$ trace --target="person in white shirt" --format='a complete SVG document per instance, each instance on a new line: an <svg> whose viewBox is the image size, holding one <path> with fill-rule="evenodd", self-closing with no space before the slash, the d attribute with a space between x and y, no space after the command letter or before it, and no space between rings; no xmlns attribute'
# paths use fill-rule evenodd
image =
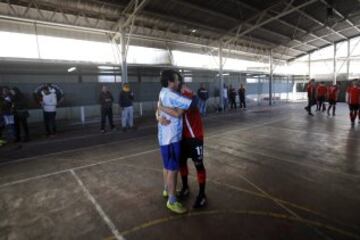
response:
<svg viewBox="0 0 360 240"><path fill-rule="evenodd" d="M224 112L227 110L228 104L228 89L226 85L224 83L223 92L223 106L224 104L223 108Z"/></svg>
<svg viewBox="0 0 360 240"><path fill-rule="evenodd" d="M43 113L45 128L48 137L56 134L56 115L57 99L56 90L50 86L46 86L41 92L42 98L41 104L43 109Z"/></svg>

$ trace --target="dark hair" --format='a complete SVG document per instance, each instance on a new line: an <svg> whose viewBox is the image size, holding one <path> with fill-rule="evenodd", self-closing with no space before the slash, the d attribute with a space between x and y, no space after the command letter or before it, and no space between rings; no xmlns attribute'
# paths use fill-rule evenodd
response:
<svg viewBox="0 0 360 240"><path fill-rule="evenodd" d="M161 86L164 87L168 87L168 82L171 81L169 82L174 82L175 80L175 75L179 75L176 71L172 70L163 70L161 73L160 80Z"/></svg>

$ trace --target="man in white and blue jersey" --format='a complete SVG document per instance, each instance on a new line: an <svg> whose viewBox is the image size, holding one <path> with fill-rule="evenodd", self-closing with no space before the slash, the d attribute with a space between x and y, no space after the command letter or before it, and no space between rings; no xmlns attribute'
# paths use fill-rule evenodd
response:
<svg viewBox="0 0 360 240"><path fill-rule="evenodd" d="M168 125L158 124L158 138L163 161L164 173L164 182L165 184L163 194L164 197L168 197L167 208L176 213L181 214L186 212L186 208L183 207L182 204L177 201L175 193L176 191L177 176L180 165L181 144L183 128L182 116L178 117L174 117L161 111L158 113L158 117L168 120ZM178 77L178 73L172 70L164 70L161 74L161 82L162 88L159 95L159 100L163 106L176 109L187 110L192 104L192 100L182 96L177 92L180 83Z"/></svg>

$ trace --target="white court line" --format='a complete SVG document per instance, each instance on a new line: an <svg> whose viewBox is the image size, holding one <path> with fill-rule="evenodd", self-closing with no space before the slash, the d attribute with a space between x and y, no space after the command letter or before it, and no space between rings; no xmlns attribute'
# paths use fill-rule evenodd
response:
<svg viewBox="0 0 360 240"><path fill-rule="evenodd" d="M358 180L360 177L359 175L356 175L343 172L332 169L328 167L315 166L315 165L309 163L301 162L296 161L287 159L282 159L277 157L273 157L273 155L271 158L277 161L280 161L290 163L301 166L306 167L325 172L329 172L335 174L341 175L341 176L349 178L353 180ZM218 147L206 146L208 148L218 151L228 154L229 154L235 157L240 157L236 154L233 154L226 151L224 151L220 149L222 147ZM255 153L264 157L268 157L266 154L257 152ZM249 154L253 153L250 151L244 151L245 153Z"/></svg>
<svg viewBox="0 0 360 240"><path fill-rule="evenodd" d="M27 178L13 181L0 185L0 189L9 186L29 181L43 178L55 175L61 174L67 172L71 170L77 170L86 168L94 166L101 165L106 163L115 161L129 158L143 155L149 153L157 151L159 151L159 148L155 148L149 150L120 157L106 160L95 163L67 169L62 170L50 173ZM217 134L213 134L207 137L210 138L215 137L226 134L230 132L237 132L251 129L251 127L240 129L230 131L222 132ZM275 122L276 122L276 120L267 122L258 125L264 126L262 125L271 124ZM282 119L278 120L277 121L282 121ZM257 127L259 126L255 126L253 127Z"/></svg>
<svg viewBox="0 0 360 240"><path fill-rule="evenodd" d="M287 128L275 126L270 126L270 128L279 129L279 130L293 132L305 134L310 134L322 136L327 137L330 135L326 133L323 133L311 131L296 129ZM336 135L335 133L335 136L331 136L331 137L339 139L343 141L348 140L348 139L354 141L360 141L360 139L356 138L346 137L341 137L341 135ZM347 134L349 133L344 133ZM350 130L351 132L351 129Z"/></svg>
<svg viewBox="0 0 360 240"><path fill-rule="evenodd" d="M83 191L88 199L90 200L96 209L98 213L102 218L113 234L116 239L119 240L125 240L125 238L121 235L117 229L114 224L104 211L97 201L96 200L91 194L82 181L78 176L73 170L70 170L71 173L77 181Z"/></svg>
<svg viewBox="0 0 360 240"><path fill-rule="evenodd" d="M274 123L283 121L289 118L285 117L283 118L277 119L261 123L250 126L245 127L233 130L223 131L218 131L218 133L209 134L211 135L207 137L209 138L218 137L218 136L227 135L228 133L232 133L241 131L245 131L249 130L253 128L264 127L262 126L270 125ZM231 125L231 122L230 123Z"/></svg>
<svg viewBox="0 0 360 240"><path fill-rule="evenodd" d="M287 207L276 198L272 197L271 195L251 181L247 178L239 174L238 176L245 181L250 185L266 196L272 201L276 203L278 206L282 208L291 215L300 220L303 220L303 218L299 215ZM312 229L317 233L326 239L333 239L329 237L316 228L306 224L308 227Z"/></svg>
<svg viewBox="0 0 360 240"><path fill-rule="evenodd" d="M87 134L79 136L68 137L60 139L42 140L41 140L37 142L30 142L25 145L30 147L38 145L42 145L50 143L60 143L65 142L71 140L75 140L84 139L92 137L106 136L110 136L111 135L116 136L120 135L120 136L124 134L122 131L118 130L119 131L110 132L103 134L104 133L99 133ZM155 127L154 126L154 124L151 125L147 124L148 125L143 126L137 130L143 130L151 128ZM91 128L88 129L92 130Z"/></svg>
<svg viewBox="0 0 360 240"><path fill-rule="evenodd" d="M38 155L30 157L23 158L15 160L11 160L6 162L0 163L0 167L5 165L9 165L9 164L21 162L44 157L54 156L59 155L64 153L68 153L75 152L88 149L92 149L108 145L118 144L125 141L130 142L128 141L133 141L153 136L152 134L151 134L143 136L125 139L122 139L118 141L114 141L107 143L99 144L91 146L89 146L67 150L60 151L46 154Z"/></svg>
<svg viewBox="0 0 360 240"><path fill-rule="evenodd" d="M10 182L0 185L0 189L9 186L30 181L33 180L44 178L51 176L60 174L65 173L72 170L78 170L94 166L100 165L111 162L125 159L133 157L139 156L153 152L158 151L160 150L157 148L137 153L124 156L116 158L106 160L95 163L67 169L62 170L46 174L44 174L36 176L23 179Z"/></svg>
<svg viewBox="0 0 360 240"><path fill-rule="evenodd" d="M155 136L152 134L151 134L139 137L135 137L127 139L122 139L118 141L114 141L109 143L99 144L93 146L89 146L67 150L60 151L46 154L38 155L30 157L22 158L15 160L0 163L0 167L11 164L39 158L46 157L54 156L62 154L67 153L75 152L88 149L92 149L100 147L107 145L117 144L126 141L133 141L145 138ZM222 132L220 135L222 135L230 132L246 130L253 128L250 126L248 127L235 130ZM257 125L253 125L253 127L257 127L265 125L274 123L275 121L270 121ZM288 118L283 118L277 121L282 121Z"/></svg>

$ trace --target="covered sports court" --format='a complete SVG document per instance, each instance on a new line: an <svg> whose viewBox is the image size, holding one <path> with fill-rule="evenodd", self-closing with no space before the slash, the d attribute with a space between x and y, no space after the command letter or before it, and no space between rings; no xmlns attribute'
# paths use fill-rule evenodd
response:
<svg viewBox="0 0 360 240"><path fill-rule="evenodd" d="M360 77L360 2L353 0L268 1L256 0L196 1L174 0L88 1L58 0L13 1L0 1L0 88L19 88L26 98L30 141L13 142L8 139L9 121L3 126L0 138L8 141L0 147L0 240L55 239L279 239L360 239L360 123L350 124L346 90L352 80ZM186 214L176 214L168 210L163 195L162 161L157 137L158 129L155 116L160 88L160 71L172 68L182 75L187 86L196 92L202 84L209 91L207 114L202 119L204 126L204 163L206 170L206 187L207 205L200 209L192 209L198 191L197 174L192 161L188 159L190 196L180 201L189 209ZM340 82L335 115L313 109L314 116L310 116L303 108L308 105L306 87L310 78L329 86ZM56 111L57 134L46 136L43 121L43 108L36 101L36 88L46 84L57 86L63 94ZM118 97L125 82L129 84L134 94L133 104L135 129L122 129ZM99 96L104 85L114 96L112 107L115 127L111 132L107 121L104 131L99 131L101 118ZM246 88L246 109L239 109L240 97L236 95L237 110L227 107L223 87L239 89L241 84ZM178 188L182 185L179 177Z"/></svg>

